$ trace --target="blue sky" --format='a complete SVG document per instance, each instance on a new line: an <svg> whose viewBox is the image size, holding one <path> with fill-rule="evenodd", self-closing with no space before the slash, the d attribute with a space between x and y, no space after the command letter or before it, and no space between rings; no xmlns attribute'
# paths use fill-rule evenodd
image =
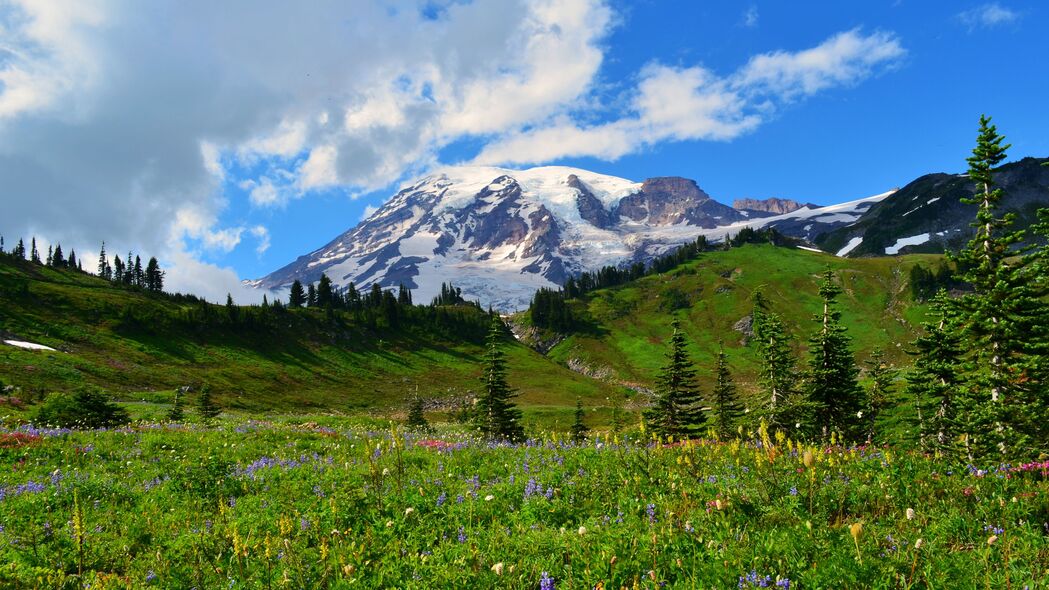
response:
<svg viewBox="0 0 1049 590"><path fill-rule="evenodd" d="M910 0L855 2L603 2L599 0L509 0L502 2L318 2L291 15L283 2L232 3L224 11L196 2L156 3L146 12L133 2L78 2L48 7L26 0L0 2L0 27L12 41L0 48L0 176L9 180L4 200L14 206L0 223L5 237L34 234L89 253L104 238L118 251L157 253L168 265L173 286L219 298L239 278L257 278L328 242L393 193L400 182L438 166L472 162L520 167L561 163L637 180L660 175L690 176L719 201L776 196L824 204L877 194L932 171L962 172L981 112L991 114L1013 145L1012 157L1049 155L1047 8L1038 2L921 2Z"/></svg>

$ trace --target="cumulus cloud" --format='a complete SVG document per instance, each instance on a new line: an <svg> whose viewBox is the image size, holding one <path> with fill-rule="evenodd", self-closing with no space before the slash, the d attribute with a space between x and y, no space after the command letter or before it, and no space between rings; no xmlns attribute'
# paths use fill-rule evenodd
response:
<svg viewBox="0 0 1049 590"><path fill-rule="evenodd" d="M227 227L219 222L227 205L226 183L250 180L247 197L254 208L280 207L315 190L337 188L352 196L434 165L440 148L465 137L485 137L554 118L587 98L603 59L602 43L614 21L604 0L477 0L473 2L418 0L321 0L297 6L275 0L232 1L218 4L201 0L157 0L146 7L132 0L0 0L0 172L6 194L18 196L6 205L0 229L8 237L38 232L72 242L154 253L183 269L170 274L171 287L189 291L193 256L205 252L222 253L241 246L244 235L253 235L261 248L268 241L248 225ZM210 269L209 277L227 276L226 269Z"/></svg>
<svg viewBox="0 0 1049 590"><path fill-rule="evenodd" d="M1021 13L1005 7L995 2L981 5L960 13L955 17L971 31L980 28L991 28L1003 25L1011 24L1019 20Z"/></svg>
<svg viewBox="0 0 1049 590"><path fill-rule="evenodd" d="M591 156L606 159L613 159L663 141L700 140L729 140L751 131L774 114L777 108L833 87L854 85L898 63L907 53L895 35L882 32L866 34L857 29L837 34L815 47L797 52L778 51L755 56L734 73L723 76L701 66L679 67L653 63L644 68L634 91L629 113L608 122L586 126L566 116L544 125L510 134L487 145L474 161L485 164L525 164L567 157Z"/></svg>

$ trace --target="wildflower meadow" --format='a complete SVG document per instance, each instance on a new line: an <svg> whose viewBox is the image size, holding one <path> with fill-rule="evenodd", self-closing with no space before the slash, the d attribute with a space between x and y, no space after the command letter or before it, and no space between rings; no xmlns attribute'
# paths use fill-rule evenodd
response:
<svg viewBox="0 0 1049 590"><path fill-rule="evenodd" d="M426 434L320 417L315 421L220 421L209 426L143 423L117 429L78 431L24 427L0 433L4 469L0 479L0 586L12 588L575 588L1044 588L1049 580L1049 462L1012 465L958 465L930 456L880 447L810 446L758 430L735 440L657 440L643 430L621 435L597 435L578 445L554 434L517 444L484 442L461 431L440 429Z"/></svg>

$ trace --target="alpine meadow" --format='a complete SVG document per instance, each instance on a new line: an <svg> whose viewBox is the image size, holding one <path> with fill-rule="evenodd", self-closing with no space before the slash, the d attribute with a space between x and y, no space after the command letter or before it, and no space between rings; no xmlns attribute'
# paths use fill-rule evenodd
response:
<svg viewBox="0 0 1049 590"><path fill-rule="evenodd" d="M247 4L0 1L0 295L0 587L16 589L248 588L817 589L1049 588L1049 157L1046 64L1018 56L1046 54L1045 7L1033 1L914 5L640 3L623 0L483 0L290 5L266 0Z"/></svg>

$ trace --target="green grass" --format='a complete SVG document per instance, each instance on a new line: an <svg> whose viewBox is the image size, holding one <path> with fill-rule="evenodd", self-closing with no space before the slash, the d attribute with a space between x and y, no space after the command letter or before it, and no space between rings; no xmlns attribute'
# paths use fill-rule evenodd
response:
<svg viewBox="0 0 1049 590"><path fill-rule="evenodd" d="M446 451L420 445L418 436L384 431L378 422L313 415L274 421L223 421L213 427L141 423L112 431L0 433L0 460L14 467L0 472L0 586L12 588L491 588L536 589L545 574L558 588L751 588L747 575L775 584L790 579L790 588L1042 588L1049 580L1045 524L1049 517L1049 475L1045 466L983 473L946 460L881 448L807 447L782 439L753 443L702 441L676 446L648 445L645 437L571 444L548 438L528 445L491 447L445 427L427 437L448 442Z"/></svg>
<svg viewBox="0 0 1049 590"><path fill-rule="evenodd" d="M0 344L0 381L22 387L23 395L33 397L87 383L100 386L121 399L169 401L176 387L209 383L224 408L249 410L322 408L333 412L398 411L409 392L431 397L461 394L478 386L482 347L480 342L434 334L422 328L372 329L354 323L348 314L331 323L320 310L292 310L271 326L234 326L219 324L200 330L178 320L200 305L149 296L141 292L115 287L89 275L12 262L8 257L0 257L0 333L60 349L57 353L30 351ZM573 373L515 341L505 343L511 363L510 383L521 391L520 403L573 406L577 397L596 404L616 388ZM136 321L124 321L125 309L133 309ZM480 309L464 308L459 313L481 315ZM213 306L214 314L222 313L222 307Z"/></svg>

